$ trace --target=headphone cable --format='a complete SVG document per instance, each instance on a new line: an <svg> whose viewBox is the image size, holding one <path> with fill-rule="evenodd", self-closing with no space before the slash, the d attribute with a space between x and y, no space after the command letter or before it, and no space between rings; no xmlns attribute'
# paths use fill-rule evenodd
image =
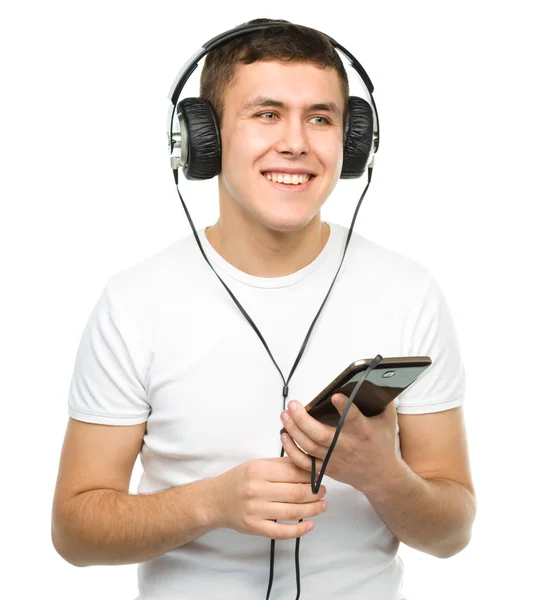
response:
<svg viewBox="0 0 549 600"><path fill-rule="evenodd" d="M374 165L368 167L368 182L361 195L353 216L340 264L328 291L317 313L310 326L287 380L286 380L259 330L243 307L214 268L205 253L191 217L178 187L178 169L172 169L178 194L192 229L195 238L203 257L249 323L257 334L271 359L283 379L283 411L286 407L286 401L289 391L288 384L296 368L300 361L313 329L326 302L331 292L344 260L358 213L364 197L370 185ZM334 448L347 413L358 390L368 375L382 359L381 355L377 355L356 385L340 418L333 440L323 463L318 480L315 485L316 463L316 458L312 455L311 482L311 489L314 494L318 494L321 482L330 457ZM266 599L269 600L274 574L274 562L275 540L271 538L270 567L270 574ZM300 537L296 538L295 554L297 594L296 600L300 598L300 582L299 553ZM280 457L284 457L284 447L282 446ZM303 522L302 518L297 522Z"/></svg>

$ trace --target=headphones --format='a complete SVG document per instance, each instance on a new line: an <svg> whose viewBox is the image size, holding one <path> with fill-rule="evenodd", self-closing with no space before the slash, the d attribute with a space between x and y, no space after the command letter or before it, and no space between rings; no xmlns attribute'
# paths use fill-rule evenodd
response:
<svg viewBox="0 0 549 600"><path fill-rule="evenodd" d="M171 168L176 172L180 167L187 180L200 180L213 178L221 172L221 142L219 122L211 104L202 98L185 98L179 101L182 89L202 58L208 53L234 39L255 32L276 27L283 28L288 25L295 25L282 21L265 21L261 23L240 26L222 33L205 43L190 59L177 76L170 89L169 96L172 105L169 110L167 132ZM359 75L367 90L370 102L356 96L349 97L344 126L344 147L341 179L361 178L367 168L373 167L375 155L379 147L379 124L376 106L373 97L373 85L365 70L354 56L332 38L326 35L334 47L344 55ZM177 110L177 122L173 119Z"/></svg>

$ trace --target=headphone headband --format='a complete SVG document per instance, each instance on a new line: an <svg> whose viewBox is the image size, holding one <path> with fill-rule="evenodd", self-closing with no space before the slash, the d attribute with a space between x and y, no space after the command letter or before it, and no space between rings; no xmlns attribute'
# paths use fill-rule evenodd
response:
<svg viewBox="0 0 549 600"><path fill-rule="evenodd" d="M218 47L236 38L246 34L282 25L285 25L276 21L271 21L258 24L246 25L234 28L218 35L206 42L187 62L177 75L170 89L169 96L172 105L175 105L186 82L190 76L198 66L198 62L208 53ZM352 67L357 71L371 96L375 88L365 70L356 58L346 49L335 40L324 33L333 46L342 52L349 61Z"/></svg>

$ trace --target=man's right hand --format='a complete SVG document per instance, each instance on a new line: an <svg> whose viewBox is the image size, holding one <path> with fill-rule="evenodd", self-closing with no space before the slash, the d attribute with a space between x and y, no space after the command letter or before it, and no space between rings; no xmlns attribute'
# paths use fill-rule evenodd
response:
<svg viewBox="0 0 549 600"><path fill-rule="evenodd" d="M295 465L289 457L249 460L214 478L214 486L216 518L216 526L220 528L229 528L244 534L260 536L278 540L298 538L308 533L308 526L312 521L290 524L276 524L275 520L293 521L314 517L325 512L320 501L326 494L326 487L321 485L316 496L311 490L311 474Z"/></svg>

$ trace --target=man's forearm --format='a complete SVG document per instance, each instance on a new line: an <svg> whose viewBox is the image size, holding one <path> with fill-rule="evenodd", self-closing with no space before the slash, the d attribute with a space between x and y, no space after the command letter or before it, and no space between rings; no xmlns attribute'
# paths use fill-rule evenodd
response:
<svg viewBox="0 0 549 600"><path fill-rule="evenodd" d="M416 474L403 460L399 459L397 466L390 476L375 489L361 490L367 497L373 507L394 535L402 542L411 547L440 558L450 557L464 549L470 541L472 527L476 512L476 501L468 489L456 482L443 479L426 479Z"/></svg>
<svg viewBox="0 0 549 600"><path fill-rule="evenodd" d="M92 490L78 495L70 500L59 515L52 520L52 539L57 552L66 560L76 566L131 564L151 559L185 544L207 533L217 526L212 518L215 513L211 504L213 500L210 483L213 479L205 479L193 483L168 489L157 493L133 495L113 490Z"/></svg>

